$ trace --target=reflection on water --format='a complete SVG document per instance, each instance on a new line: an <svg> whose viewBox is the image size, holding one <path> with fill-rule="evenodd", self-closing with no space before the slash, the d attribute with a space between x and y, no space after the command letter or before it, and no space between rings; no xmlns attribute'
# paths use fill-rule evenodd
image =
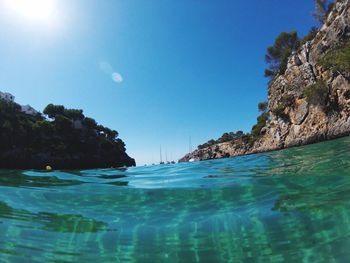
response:
<svg viewBox="0 0 350 263"><path fill-rule="evenodd" d="M257 155L187 164L142 167L120 170L111 169L67 172L0 171L0 262L187 262L350 262L350 139L344 139L281 151Z"/></svg>

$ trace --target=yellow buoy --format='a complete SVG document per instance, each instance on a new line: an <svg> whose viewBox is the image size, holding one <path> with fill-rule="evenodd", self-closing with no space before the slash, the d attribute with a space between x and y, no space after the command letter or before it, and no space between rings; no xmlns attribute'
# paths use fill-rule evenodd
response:
<svg viewBox="0 0 350 263"><path fill-rule="evenodd" d="M48 165L46 167L46 171L51 171L52 169L52 167Z"/></svg>

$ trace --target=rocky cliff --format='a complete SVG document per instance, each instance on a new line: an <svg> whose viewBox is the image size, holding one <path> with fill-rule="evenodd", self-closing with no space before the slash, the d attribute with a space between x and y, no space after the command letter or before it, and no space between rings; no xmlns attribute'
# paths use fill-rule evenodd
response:
<svg viewBox="0 0 350 263"><path fill-rule="evenodd" d="M270 119L262 130L259 138L253 142L248 142L244 137L230 142L222 143L198 150L183 157L180 162L189 161L190 159L201 160L242 155L280 149L312 143L344 136L350 134L350 73L340 67L333 67L325 63L325 57L338 54L335 50L340 48L349 42L350 30L350 0L339 0L335 4L326 21L313 40L304 44L290 56L287 69L283 75L279 75L272 79L269 85L268 96Z"/></svg>

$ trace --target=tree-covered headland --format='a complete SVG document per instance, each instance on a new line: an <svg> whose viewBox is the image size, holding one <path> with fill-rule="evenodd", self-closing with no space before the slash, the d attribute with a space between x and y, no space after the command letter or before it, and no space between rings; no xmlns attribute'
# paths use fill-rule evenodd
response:
<svg viewBox="0 0 350 263"><path fill-rule="evenodd" d="M85 116L82 110L68 109L60 105L48 105L43 112L46 116L40 114L34 115L25 114L21 109L20 105L0 99L0 168L33 169L43 169L48 165L56 169L72 169L105 168L127 166L135 166L135 160L131 158L126 154L126 150L124 142L118 136L118 132L98 124L94 119Z"/></svg>

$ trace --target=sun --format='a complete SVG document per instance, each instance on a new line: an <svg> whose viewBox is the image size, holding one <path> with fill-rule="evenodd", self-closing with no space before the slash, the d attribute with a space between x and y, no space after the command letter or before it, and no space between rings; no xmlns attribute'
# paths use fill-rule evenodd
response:
<svg viewBox="0 0 350 263"><path fill-rule="evenodd" d="M7 0L7 5L15 11L28 18L38 20L48 20L53 14L55 8L54 1L55 0Z"/></svg>

